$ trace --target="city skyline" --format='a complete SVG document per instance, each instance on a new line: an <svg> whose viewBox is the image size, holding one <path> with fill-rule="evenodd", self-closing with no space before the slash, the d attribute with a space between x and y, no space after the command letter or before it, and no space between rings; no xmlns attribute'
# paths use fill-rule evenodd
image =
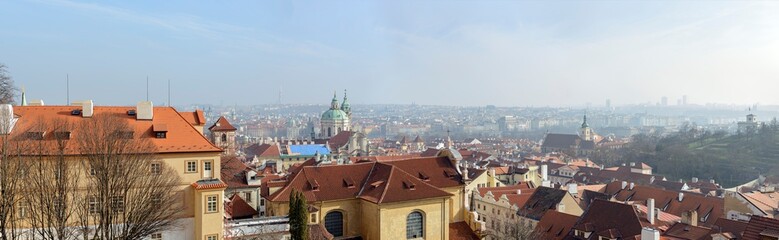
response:
<svg viewBox="0 0 779 240"><path fill-rule="evenodd" d="M6 64L17 85L26 86L28 99L42 99L49 104L65 104L66 75L70 77L70 100L92 99L102 104L129 105L146 98L146 77L150 78L149 99L161 105L167 101L167 83L171 82L173 105L202 103L202 96L209 96L211 104L277 104L279 90L283 88L283 103L322 104L329 100L331 92L349 89L349 97L362 104L389 104L535 106L564 106L603 105L608 98L615 105L653 103L666 96L671 106L684 95L691 96L691 103L778 104L771 90L777 88L779 45L772 40L779 36L779 16L773 14L779 5L765 2L596 2L592 3L490 2L340 2L318 3L282 2L240 2L203 4L134 2L90 3L62 0L2 2L0 8L10 10L0 18L1 62Z"/></svg>

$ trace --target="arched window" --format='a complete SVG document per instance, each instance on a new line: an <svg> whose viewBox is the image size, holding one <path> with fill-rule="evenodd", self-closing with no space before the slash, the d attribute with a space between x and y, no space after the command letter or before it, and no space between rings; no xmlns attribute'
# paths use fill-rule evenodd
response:
<svg viewBox="0 0 779 240"><path fill-rule="evenodd" d="M227 142L227 138L226 134L223 133L221 136L221 141L224 142L222 143Z"/></svg>
<svg viewBox="0 0 779 240"><path fill-rule="evenodd" d="M325 227L327 231L335 237L339 237L343 236L343 224L344 226L343 217L343 213L339 211L334 211L327 213L324 220L325 222Z"/></svg>
<svg viewBox="0 0 779 240"><path fill-rule="evenodd" d="M331 137L332 135L332 128L330 127L328 127L327 132L328 137Z"/></svg>
<svg viewBox="0 0 779 240"><path fill-rule="evenodd" d="M407 235L407 239L423 238L424 230L424 218L422 213L418 211L414 211L407 216L407 224L406 229Z"/></svg>

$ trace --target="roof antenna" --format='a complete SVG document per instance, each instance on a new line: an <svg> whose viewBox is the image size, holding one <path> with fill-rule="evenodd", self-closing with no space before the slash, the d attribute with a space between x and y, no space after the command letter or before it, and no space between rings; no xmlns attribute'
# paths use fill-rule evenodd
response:
<svg viewBox="0 0 779 240"><path fill-rule="evenodd" d="M146 85L146 101L149 101L149 78L147 74Z"/></svg>
<svg viewBox="0 0 779 240"><path fill-rule="evenodd" d="M172 106L171 105L170 100L170 94L171 96L170 90L171 92L170 87L170 79L168 79L168 98L167 103L168 101L168 107Z"/></svg>
<svg viewBox="0 0 779 240"><path fill-rule="evenodd" d="M68 105L70 104L69 95L69 74L66 74L66 104L64 105Z"/></svg>

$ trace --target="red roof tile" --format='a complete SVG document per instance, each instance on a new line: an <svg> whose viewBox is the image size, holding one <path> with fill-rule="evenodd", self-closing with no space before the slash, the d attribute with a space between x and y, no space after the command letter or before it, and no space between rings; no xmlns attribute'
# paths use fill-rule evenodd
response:
<svg viewBox="0 0 779 240"><path fill-rule="evenodd" d="M236 131L237 129L232 125L229 122L224 116L221 116L212 126L208 128L208 130L213 131Z"/></svg>
<svg viewBox="0 0 779 240"><path fill-rule="evenodd" d="M207 180L200 180L191 184L192 187L198 190L211 189L218 189L223 188L221 189L227 188L227 184L218 179L211 179Z"/></svg>
<svg viewBox="0 0 779 240"><path fill-rule="evenodd" d="M449 240L476 240L480 239L471 229L466 222L456 222L454 223L449 223Z"/></svg>
<svg viewBox="0 0 779 240"><path fill-rule="evenodd" d="M126 120L130 128L134 130L133 138L148 138L156 148L156 153L210 152L221 152L222 150L216 147L194 128L181 114L171 107L153 107L154 115L152 120L136 120L136 116L127 115L128 110L135 110L135 107L121 107L95 106L93 110L95 116L102 114L110 114ZM65 121L72 126L77 126L84 121L93 118L85 118L80 115L71 115L71 111L81 109L81 106L14 106L14 112L19 118L11 136L20 135L35 127L39 119L50 121L57 119ZM166 138L156 138L152 130L155 125L164 125L167 132ZM76 144L65 144L65 153L71 155L79 155L80 153ZM46 134L44 141L56 141L51 134ZM71 134L75 136L79 134L78 129L73 128ZM47 129L46 132L51 132L55 129Z"/></svg>
<svg viewBox="0 0 779 240"><path fill-rule="evenodd" d="M188 121L191 125L200 126L201 126L205 125L206 121L202 110L197 109L196 111L192 112L180 112L183 118Z"/></svg>
<svg viewBox="0 0 779 240"><path fill-rule="evenodd" d="M252 207L236 193L231 197L229 202L228 200L224 205L226 214L228 218L233 219L251 218L252 217L259 214L256 210Z"/></svg>
<svg viewBox="0 0 779 240"><path fill-rule="evenodd" d="M571 229L578 220L577 216L559 212L555 211L547 211L541 219L536 226L536 231L544 235L545 239L554 240L562 240L567 236Z"/></svg>
<svg viewBox="0 0 779 240"><path fill-rule="evenodd" d="M252 144L251 146L247 147L245 151L248 156L269 157L278 157L280 156L280 152L279 145L277 144Z"/></svg>
<svg viewBox="0 0 779 240"><path fill-rule="evenodd" d="M758 216L751 216L750 220L743 234L742 239L745 240L757 240L761 239L760 237L761 233L766 233L766 231L775 232L779 231L779 219L775 219Z"/></svg>

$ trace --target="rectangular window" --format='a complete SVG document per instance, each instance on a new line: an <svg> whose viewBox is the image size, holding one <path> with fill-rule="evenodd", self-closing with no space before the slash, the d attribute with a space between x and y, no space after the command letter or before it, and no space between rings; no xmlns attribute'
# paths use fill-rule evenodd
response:
<svg viewBox="0 0 779 240"><path fill-rule="evenodd" d="M18 218L22 219L27 218L28 213L29 209L28 210L29 206L26 202L21 202L18 207Z"/></svg>
<svg viewBox="0 0 779 240"><path fill-rule="evenodd" d="M216 195L209 195L211 196L207 196L207 200L206 211L208 213L216 213L218 210L218 204L217 199L218 201L218 196Z"/></svg>
<svg viewBox="0 0 779 240"><path fill-rule="evenodd" d="M121 196L115 196L111 198L111 207L114 212L123 212L124 210L124 198Z"/></svg>
<svg viewBox="0 0 779 240"><path fill-rule="evenodd" d="M166 132L156 132L155 134L156 138L166 138Z"/></svg>
<svg viewBox="0 0 779 240"><path fill-rule="evenodd" d="M89 173L91 176L95 176L96 174L96 170L94 168L90 168Z"/></svg>
<svg viewBox="0 0 779 240"><path fill-rule="evenodd" d="M150 168L151 173L154 174L160 174L161 172L161 164L159 163L151 163Z"/></svg>
<svg viewBox="0 0 779 240"><path fill-rule="evenodd" d="M244 200L247 202L252 202L252 192L244 192Z"/></svg>
<svg viewBox="0 0 779 240"><path fill-rule="evenodd" d="M153 240L162 240L163 238L162 239L162 234L160 233L153 233L150 238Z"/></svg>
<svg viewBox="0 0 779 240"><path fill-rule="evenodd" d="M205 238L208 240L217 240L217 235L210 235Z"/></svg>
<svg viewBox="0 0 779 240"><path fill-rule="evenodd" d="M99 210L99 205L98 198L95 196L90 196L88 199L88 210L90 214L97 214Z"/></svg>
<svg viewBox="0 0 779 240"><path fill-rule="evenodd" d="M197 161L187 161L186 164L186 172L189 173L193 173L197 172Z"/></svg>
<svg viewBox="0 0 779 240"><path fill-rule="evenodd" d="M261 198L260 201L260 205L262 206L266 205L265 204L264 198Z"/></svg>

